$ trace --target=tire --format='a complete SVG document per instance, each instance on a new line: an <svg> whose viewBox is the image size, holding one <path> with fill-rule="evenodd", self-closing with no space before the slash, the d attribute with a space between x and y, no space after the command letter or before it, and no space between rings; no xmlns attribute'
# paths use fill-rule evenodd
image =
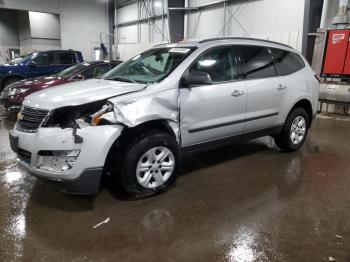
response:
<svg viewBox="0 0 350 262"><path fill-rule="evenodd" d="M274 137L275 144L284 152L292 152L298 150L302 146L306 139L310 125L310 121L307 112L302 108L296 108L288 116L286 121L280 134Z"/></svg>
<svg viewBox="0 0 350 262"><path fill-rule="evenodd" d="M119 156L118 161L122 160L122 165L117 170L119 186L127 193L138 197L157 193L165 190L176 181L178 169L179 159L178 146L176 140L168 134L160 131L152 131L141 135L132 142L126 148L123 160ZM161 160L160 159L162 154L167 156Z"/></svg>

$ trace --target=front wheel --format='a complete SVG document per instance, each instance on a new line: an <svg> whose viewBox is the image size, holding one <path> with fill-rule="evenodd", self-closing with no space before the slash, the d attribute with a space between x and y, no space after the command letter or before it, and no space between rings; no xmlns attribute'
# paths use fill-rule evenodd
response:
<svg viewBox="0 0 350 262"><path fill-rule="evenodd" d="M174 183L176 179L178 166L178 146L176 140L171 136L165 133L157 131L143 134L128 146L125 153L123 163L118 174L120 183L124 190L133 195L139 196L157 193L164 190Z"/></svg>
<svg viewBox="0 0 350 262"><path fill-rule="evenodd" d="M303 144L305 142L310 124L308 115L304 108L296 108L288 116L286 121L280 134L274 137L275 142L278 147L283 151L288 152L292 152L298 150Z"/></svg>

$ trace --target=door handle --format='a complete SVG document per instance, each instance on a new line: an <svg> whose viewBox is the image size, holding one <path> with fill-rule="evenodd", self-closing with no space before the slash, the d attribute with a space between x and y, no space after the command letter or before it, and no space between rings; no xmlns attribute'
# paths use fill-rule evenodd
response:
<svg viewBox="0 0 350 262"><path fill-rule="evenodd" d="M279 90L280 91L285 89L287 87L285 85L279 84L277 88L277 90Z"/></svg>
<svg viewBox="0 0 350 262"><path fill-rule="evenodd" d="M244 94L244 92L243 91L235 90L234 91L231 95L231 96L238 97Z"/></svg>

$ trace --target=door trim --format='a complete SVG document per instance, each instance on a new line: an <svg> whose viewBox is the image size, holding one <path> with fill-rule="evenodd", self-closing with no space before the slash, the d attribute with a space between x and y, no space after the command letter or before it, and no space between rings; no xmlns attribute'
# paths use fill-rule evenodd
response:
<svg viewBox="0 0 350 262"><path fill-rule="evenodd" d="M189 128L188 133L194 133L202 131L204 131L221 127L237 124L243 123L260 119L276 116L280 113L277 112L272 113L259 116L243 119L227 122L222 123L218 124L201 127L197 128L190 129Z"/></svg>
<svg viewBox="0 0 350 262"><path fill-rule="evenodd" d="M225 146L227 146L237 142L247 141L248 140L257 138L268 135L273 135L278 134L282 131L283 127L283 123L279 125L274 127L268 128L262 130L258 130L246 133L236 135L209 141L196 144L182 147L180 149L181 154L186 155L200 152L207 151Z"/></svg>

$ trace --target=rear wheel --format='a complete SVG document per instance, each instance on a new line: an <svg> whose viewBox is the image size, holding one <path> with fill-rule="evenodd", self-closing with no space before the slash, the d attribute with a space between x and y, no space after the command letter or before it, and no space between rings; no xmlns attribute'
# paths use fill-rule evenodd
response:
<svg viewBox="0 0 350 262"><path fill-rule="evenodd" d="M174 183L177 175L178 161L178 146L176 140L171 136L165 133L158 131L154 131L141 135L126 148L123 162L118 171L119 182L124 190L130 194L138 196L153 194L164 190Z"/></svg>
<svg viewBox="0 0 350 262"><path fill-rule="evenodd" d="M304 143L307 136L309 126L309 120L307 112L302 108L295 108L289 115L286 121L280 134L274 137L275 143L282 151L289 152L295 151L299 149Z"/></svg>

